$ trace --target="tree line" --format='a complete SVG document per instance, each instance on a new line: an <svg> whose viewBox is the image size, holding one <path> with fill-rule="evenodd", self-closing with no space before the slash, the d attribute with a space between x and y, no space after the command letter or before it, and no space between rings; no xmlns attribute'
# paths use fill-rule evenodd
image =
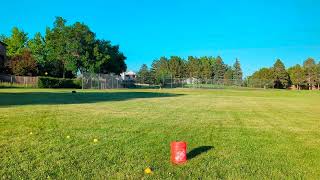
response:
<svg viewBox="0 0 320 180"><path fill-rule="evenodd" d="M11 36L0 35L0 40L7 44L7 57L4 63L0 63L0 72L9 74L31 76L45 76L74 78L78 73L90 72L95 73L110 73L119 74L125 71L127 67L125 62L126 58L123 53L119 51L119 45L112 45L110 41L106 40L97 39L95 35L86 24L78 22L71 25L66 25L66 20L61 17L56 17L52 28L47 27L43 37L39 32L35 34L33 38L29 39L27 33L15 27L12 30Z"/></svg>
<svg viewBox="0 0 320 180"><path fill-rule="evenodd" d="M246 82L248 86L254 87L277 88L281 89L282 88L288 88L292 86L298 89L311 89L315 88L319 89L320 83L320 62L317 64L313 58L309 58L304 61L302 65L297 64L287 69L281 60L277 59L273 66L269 68L262 68L255 72L247 78Z"/></svg>
<svg viewBox="0 0 320 180"><path fill-rule="evenodd" d="M163 84L166 78L176 79L179 78L192 78L198 81L204 81L200 83L205 83L205 81L209 80L230 85L241 85L242 83L243 75L239 59L236 59L234 65L230 66L224 63L223 59L219 56L215 57L209 56L197 57L193 56L189 56L186 60L178 56L171 56L170 58L164 57L154 60L150 68L145 64L143 64L137 74L138 82L142 83L153 84Z"/></svg>

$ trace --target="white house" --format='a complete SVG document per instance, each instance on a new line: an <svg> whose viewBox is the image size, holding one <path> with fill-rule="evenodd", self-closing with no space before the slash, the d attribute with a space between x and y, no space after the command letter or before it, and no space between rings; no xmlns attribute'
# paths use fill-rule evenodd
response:
<svg viewBox="0 0 320 180"><path fill-rule="evenodd" d="M124 72L120 74L120 75L123 81L124 80L135 80L136 78L136 73L132 71L127 71L129 72Z"/></svg>

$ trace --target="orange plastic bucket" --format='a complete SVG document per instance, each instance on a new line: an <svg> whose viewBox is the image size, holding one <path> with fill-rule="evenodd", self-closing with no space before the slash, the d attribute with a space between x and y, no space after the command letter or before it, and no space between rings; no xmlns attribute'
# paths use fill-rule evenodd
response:
<svg viewBox="0 0 320 180"><path fill-rule="evenodd" d="M180 141L182 142L171 142L171 162L175 164L182 164L186 162L187 160L187 146L186 142Z"/></svg>

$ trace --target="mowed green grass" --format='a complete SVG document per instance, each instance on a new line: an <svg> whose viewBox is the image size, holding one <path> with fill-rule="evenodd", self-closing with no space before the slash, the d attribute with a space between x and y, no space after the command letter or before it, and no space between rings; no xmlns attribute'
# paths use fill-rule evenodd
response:
<svg viewBox="0 0 320 180"><path fill-rule="evenodd" d="M200 178L209 179L293 179L320 179L320 91L255 90L251 89L223 90L164 89L160 90L128 90L84 91L80 90L75 94L71 94L71 90L25 89L0 89L0 177L5 179L30 178L42 179L46 178L61 179L139 179L143 178L170 179ZM185 164L177 166L170 163L170 142L176 140L188 142L189 161ZM153 174L144 174L144 169L151 166ZM96 138L98 142L92 142Z"/></svg>

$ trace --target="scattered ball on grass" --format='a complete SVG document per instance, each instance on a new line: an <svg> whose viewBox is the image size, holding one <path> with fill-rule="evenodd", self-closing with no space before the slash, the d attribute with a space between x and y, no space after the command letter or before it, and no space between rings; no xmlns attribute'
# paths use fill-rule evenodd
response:
<svg viewBox="0 0 320 180"><path fill-rule="evenodd" d="M32 132L28 133L31 135L34 133Z"/></svg>
<svg viewBox="0 0 320 180"><path fill-rule="evenodd" d="M151 168L147 167L149 168L147 168L143 171L147 174L151 174L152 172Z"/></svg>
<svg viewBox="0 0 320 180"><path fill-rule="evenodd" d="M70 136L66 136L67 139L70 139Z"/></svg>
<svg viewBox="0 0 320 180"><path fill-rule="evenodd" d="M98 139L94 139L93 142L96 142L94 143L98 142Z"/></svg>

